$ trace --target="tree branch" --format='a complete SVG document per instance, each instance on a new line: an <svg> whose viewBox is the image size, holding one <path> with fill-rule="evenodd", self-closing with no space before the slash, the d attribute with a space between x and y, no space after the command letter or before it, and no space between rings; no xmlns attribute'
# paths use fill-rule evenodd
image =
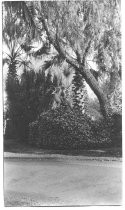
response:
<svg viewBox="0 0 125 210"><path fill-rule="evenodd" d="M88 43L83 56L82 62L84 65L85 59L91 46L91 38Z"/></svg>
<svg viewBox="0 0 125 210"><path fill-rule="evenodd" d="M54 40L49 32L46 22L42 14L41 13L41 17L40 19L46 32L49 42L53 45L59 54L70 64L75 68L79 68L79 65L76 60L70 57L64 50L61 46L59 42L58 38L56 35L56 40Z"/></svg>
<svg viewBox="0 0 125 210"><path fill-rule="evenodd" d="M104 104L103 103L106 99L104 94L102 90L99 89L99 86L97 81L93 75L88 68L85 68L85 63L81 64L77 62L76 61L76 60L70 57L63 49L59 43L59 41L58 40L54 41L49 32L47 25L43 16L40 17L42 17L41 19L42 23L47 35L50 42L55 48L59 54L61 54L66 61L68 63L73 67L74 67L75 70L79 71L79 72L83 77L86 81L97 97L98 97L100 104ZM89 47L90 49L91 39L88 43L87 47L85 51L84 56L88 53Z"/></svg>

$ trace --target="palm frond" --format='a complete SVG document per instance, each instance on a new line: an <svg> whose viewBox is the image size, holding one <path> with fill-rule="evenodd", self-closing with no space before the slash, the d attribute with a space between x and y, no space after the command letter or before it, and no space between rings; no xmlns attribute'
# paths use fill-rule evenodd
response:
<svg viewBox="0 0 125 210"><path fill-rule="evenodd" d="M25 69L26 67L29 68L31 70L33 69L28 65L32 62L28 61L27 61L20 59L19 62L20 66L19 64L19 67L23 66Z"/></svg>
<svg viewBox="0 0 125 210"><path fill-rule="evenodd" d="M42 65L43 70L46 70L52 66L53 62L53 60L48 60L50 61L45 61L43 67Z"/></svg>
<svg viewBox="0 0 125 210"><path fill-rule="evenodd" d="M5 53L11 60L12 56L5 52Z"/></svg>
<svg viewBox="0 0 125 210"><path fill-rule="evenodd" d="M5 64L9 64L10 63L10 59L6 58L3 58L2 62L3 60L3 67Z"/></svg>
<svg viewBox="0 0 125 210"><path fill-rule="evenodd" d="M35 58L36 57L44 54L49 54L50 50L50 46L49 46L45 44L45 45L42 46L39 50L34 53Z"/></svg>
<svg viewBox="0 0 125 210"><path fill-rule="evenodd" d="M51 65L57 65L61 64L64 60L60 55L57 55L55 56L50 60L45 61L42 67L44 69L42 70L47 70L49 68L53 66Z"/></svg>
<svg viewBox="0 0 125 210"><path fill-rule="evenodd" d="M29 46L25 43L23 44L21 44L21 48L26 52L32 51L30 50L33 48L35 47Z"/></svg>
<svg viewBox="0 0 125 210"><path fill-rule="evenodd" d="M3 41L7 46L10 51L10 43L5 33L4 32L3 30L2 39L3 37Z"/></svg>

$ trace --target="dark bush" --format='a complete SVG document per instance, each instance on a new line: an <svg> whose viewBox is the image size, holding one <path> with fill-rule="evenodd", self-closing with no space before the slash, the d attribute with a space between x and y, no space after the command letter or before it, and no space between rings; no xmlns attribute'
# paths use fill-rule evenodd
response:
<svg viewBox="0 0 125 210"><path fill-rule="evenodd" d="M92 128L95 136L96 138L101 140L101 142L105 141L106 139L111 142L111 146L122 146L122 116L120 114L116 113L112 113L107 120L103 120L97 121L93 124Z"/></svg>
<svg viewBox="0 0 125 210"><path fill-rule="evenodd" d="M6 120L6 125L5 132L5 136L4 134L5 139L17 139L18 135L17 134L17 130L15 128L15 124L14 126L12 120Z"/></svg>
<svg viewBox="0 0 125 210"><path fill-rule="evenodd" d="M91 128L93 132L94 138L96 138L96 140L99 144L99 146L103 146L107 144L107 147L111 142L110 133L110 129L108 128L107 123L103 120L98 120L100 121L95 121L92 123L91 124Z"/></svg>
<svg viewBox="0 0 125 210"><path fill-rule="evenodd" d="M61 107L54 110L50 110L41 114L38 120L30 124L30 129L29 142L33 144L38 145L39 147L59 149L84 149L91 148L95 147L95 148L109 145L111 142L109 133L102 123L98 123L92 122L88 116L84 114L84 115L81 114L65 106L61 106Z"/></svg>
<svg viewBox="0 0 125 210"><path fill-rule="evenodd" d="M111 138L113 146L122 146L122 117L121 115L117 113L113 113L111 119Z"/></svg>

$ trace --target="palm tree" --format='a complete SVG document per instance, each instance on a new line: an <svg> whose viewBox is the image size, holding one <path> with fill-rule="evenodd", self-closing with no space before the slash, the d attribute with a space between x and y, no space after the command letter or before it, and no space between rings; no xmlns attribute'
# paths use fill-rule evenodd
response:
<svg viewBox="0 0 125 210"><path fill-rule="evenodd" d="M9 119L11 122L11 128L14 129L12 133L13 137L18 135L17 133L18 129L21 125L20 120L21 122L19 111L20 113L20 101L19 103L20 97L19 99L20 93L20 87L18 75L18 71L20 71L22 67L20 66L24 66L23 67L28 65L26 59L27 57L23 50L22 51L21 44L24 42L25 38L25 34L23 28L22 22L16 16L15 17L9 8L6 13L4 10L3 19L3 56L4 54L3 61L3 65L6 64L8 68L6 82L5 86L5 90L7 94L7 99L6 108L5 119Z"/></svg>

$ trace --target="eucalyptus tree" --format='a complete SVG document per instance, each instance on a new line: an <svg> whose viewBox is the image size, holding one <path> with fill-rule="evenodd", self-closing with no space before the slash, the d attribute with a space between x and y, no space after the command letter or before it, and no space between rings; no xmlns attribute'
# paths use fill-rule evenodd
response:
<svg viewBox="0 0 125 210"><path fill-rule="evenodd" d="M109 111L109 102L107 96L103 90L99 85L97 78L89 66L88 60L90 57L95 60L98 65L99 69L98 75L104 72L115 72L120 74L121 59L120 50L121 52L120 43L120 39L121 35L120 30L120 5L118 1L112 1L92 0L84 1L52 1L24 2L14 3L10 2L10 7L14 9L23 18L30 29L32 36L38 36L43 39L55 48L55 49L60 56L75 69L75 71L83 77L98 98L100 104L100 108L102 113L105 118L107 118Z"/></svg>

